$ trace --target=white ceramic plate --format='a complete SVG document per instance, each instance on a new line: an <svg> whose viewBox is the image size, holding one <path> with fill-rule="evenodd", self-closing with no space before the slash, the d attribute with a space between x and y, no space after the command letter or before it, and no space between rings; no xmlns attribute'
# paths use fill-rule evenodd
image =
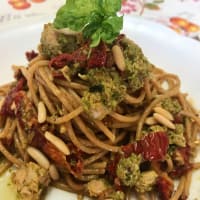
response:
<svg viewBox="0 0 200 200"><path fill-rule="evenodd" d="M163 26L143 19L141 18L125 17L124 24L124 32L132 39L141 46L145 54L151 62L169 72L178 74L182 82L182 90L189 93L196 107L200 109L200 85L198 82L200 79L200 43L191 39L183 37ZM43 24L49 22L51 18L47 18L42 21L31 23L28 21L14 27L1 27L0 42L0 54L1 58L0 63L0 83L5 83L11 80L13 76L11 68L11 64L21 65L25 65L27 62L25 58L25 52L34 49L36 49L40 39L40 34L42 30ZM194 172L189 200L200 200L199 194L200 188L200 171ZM52 188L45 199L48 200L63 200L67 198L69 200L75 200L76 196ZM196 159L200 161L200 156ZM1 193L1 198L3 197Z"/></svg>

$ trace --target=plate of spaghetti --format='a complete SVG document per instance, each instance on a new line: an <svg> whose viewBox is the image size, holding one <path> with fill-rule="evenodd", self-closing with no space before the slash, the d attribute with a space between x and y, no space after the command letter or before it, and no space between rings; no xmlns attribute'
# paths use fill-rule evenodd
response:
<svg viewBox="0 0 200 200"><path fill-rule="evenodd" d="M199 138L200 120L197 109L199 105L198 67L200 62L197 52L200 52L200 44L190 39L182 37L162 26L139 18L120 16L116 13L121 9L121 1L116 0L101 2L97 0L81 0L73 1L69 0L58 11L55 18L42 21L32 24L25 23L19 27L11 28L2 31L0 38L1 45L0 50L1 55L5 57L0 66L2 73L0 91L0 172L2 176L9 170L9 187L16 195L14 199L29 200L74 199L120 200L131 199L152 200L159 199L163 200L198 199L200 186L200 161L198 149L200 142Z"/></svg>

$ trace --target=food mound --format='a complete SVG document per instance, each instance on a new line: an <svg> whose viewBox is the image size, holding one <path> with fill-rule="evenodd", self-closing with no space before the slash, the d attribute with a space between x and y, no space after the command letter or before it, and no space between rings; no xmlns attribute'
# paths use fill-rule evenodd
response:
<svg viewBox="0 0 200 200"><path fill-rule="evenodd" d="M0 109L0 131L1 173L11 166L16 166L11 178L21 200L40 200L46 189L50 185L67 191L79 194L79 198L86 196L100 200L124 200L131 197L132 192L139 199L153 199L158 198L163 200L188 199L192 171L200 166L192 161L198 141L197 136L200 126L200 120L195 110L187 100L187 95L180 92L180 80L176 75L168 73L150 63L136 43L114 29L112 34L106 35L108 20L119 23L122 18L115 16L112 10L108 19L98 14L97 10L104 5L99 4L95 11L94 20L102 20L103 28L95 28L94 23L90 24L91 18L81 18L79 25L85 20L90 19L80 31L70 20L75 8L77 12L82 12L75 7L79 4L86 1L77 1L77 5L73 1L68 0L66 4L59 10L55 21L44 25L37 53L33 51L25 53L29 63L25 66L13 66L15 81L0 87L1 104ZM68 27L60 21L63 16L69 19ZM179 180L178 188L176 190L173 182ZM88 6L89 11L95 8ZM63 12L68 8L68 13ZM119 11L119 5L115 11Z"/></svg>

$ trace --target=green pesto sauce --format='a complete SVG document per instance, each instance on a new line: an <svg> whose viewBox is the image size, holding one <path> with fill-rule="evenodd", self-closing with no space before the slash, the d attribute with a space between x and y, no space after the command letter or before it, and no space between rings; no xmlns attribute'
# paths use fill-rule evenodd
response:
<svg viewBox="0 0 200 200"><path fill-rule="evenodd" d="M123 100L126 92L126 87L123 83L118 72L112 69L108 69L103 67L102 68L98 68L90 69L86 75L85 77L87 80L89 86L89 90L85 92L82 99L82 103L85 110L89 112L94 110L105 113L115 109L118 104ZM107 112L103 112L103 110L105 111ZM101 108L98 107L100 106Z"/></svg>
<svg viewBox="0 0 200 200"><path fill-rule="evenodd" d="M121 191L117 191L115 192L111 195L111 199L114 200L125 200L125 194Z"/></svg>
<svg viewBox="0 0 200 200"><path fill-rule="evenodd" d="M163 126L159 125L153 125L149 127L149 132L166 132L167 130L167 128Z"/></svg>
<svg viewBox="0 0 200 200"><path fill-rule="evenodd" d="M141 159L141 155L137 155L133 153L132 153L130 157L126 158L121 158L117 166L117 168L116 172L117 176L120 180L125 186L134 186L138 180L140 176L140 170L139 166L142 158Z"/></svg>
<svg viewBox="0 0 200 200"><path fill-rule="evenodd" d="M124 49L124 54L126 66L125 75L126 73L125 78L128 86L127 87L133 92L143 87L145 79L149 78L150 76L150 71L152 67L152 66L148 61L144 55L140 47L130 40L126 38L124 38L121 42Z"/></svg>
<svg viewBox="0 0 200 200"><path fill-rule="evenodd" d="M167 132L168 134L170 146L171 144L176 145L181 147L185 147L186 145L186 140L184 136L184 132L185 130L183 124L175 124L175 130L173 131L171 130Z"/></svg>
<svg viewBox="0 0 200 200"><path fill-rule="evenodd" d="M174 98L168 98L164 99L161 103L161 106L168 111L173 114L176 114L181 111L182 108L178 100Z"/></svg>

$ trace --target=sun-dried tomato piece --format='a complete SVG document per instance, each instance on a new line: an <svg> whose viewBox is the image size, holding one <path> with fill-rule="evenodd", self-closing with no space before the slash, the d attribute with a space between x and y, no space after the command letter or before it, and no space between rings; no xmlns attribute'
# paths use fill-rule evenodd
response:
<svg viewBox="0 0 200 200"><path fill-rule="evenodd" d="M151 133L147 135L141 140L137 142L137 146L138 146L136 149L141 152L142 155L145 160L153 161L154 160L162 160L165 156L166 155L169 144L169 140L166 133L162 132L154 132L156 133Z"/></svg>
<svg viewBox="0 0 200 200"><path fill-rule="evenodd" d="M89 48L87 44L82 47L78 49L72 53L64 53L57 56L51 59L49 66L54 68L57 69L64 67L65 65L69 65L74 63L78 63L82 66L85 66L85 64L87 60Z"/></svg>
<svg viewBox="0 0 200 200"><path fill-rule="evenodd" d="M46 155L54 161L56 165L60 168L64 168L68 170L71 174L75 175L75 176L82 173L83 165L83 161L77 149L77 153L73 152L73 150L72 149L76 148L74 147L69 149L72 150L68 156L65 155L54 146L54 145L47 141L42 148L42 149Z"/></svg>
<svg viewBox="0 0 200 200"><path fill-rule="evenodd" d="M125 156L126 157L130 156L131 153L139 154L143 154L142 155L145 160L153 161L154 160L162 160L165 156L166 155L169 144L169 141L167 136L166 133L162 132L154 132L156 133L151 133L143 137L144 138L134 143L123 146L122 147L122 151L124 152Z"/></svg>
<svg viewBox="0 0 200 200"><path fill-rule="evenodd" d="M70 165L72 171L76 174L81 174L83 169L83 160L81 154L81 153L75 146L71 144L70 146L68 143L68 145L70 149L71 150L70 155L66 156L66 159L67 161Z"/></svg>
<svg viewBox="0 0 200 200"><path fill-rule="evenodd" d="M63 53L63 54L57 56L51 59L50 63L49 61L49 66L54 68L57 69L64 67L64 66L69 64L73 61L73 57L72 55L67 53Z"/></svg>
<svg viewBox="0 0 200 200"><path fill-rule="evenodd" d="M42 150L48 157L49 158L56 164L58 168L65 169L71 173L71 174L76 175L81 174L83 167L83 163L81 151L77 149L74 145L70 143L68 145L70 149L70 154L71 155L67 156L59 150L56 146L49 142L47 140L41 132L39 128L38 130L39 127L37 127L33 129L35 134L32 140L31 145L37 148Z"/></svg>
<svg viewBox="0 0 200 200"><path fill-rule="evenodd" d="M131 154L132 153L134 152L135 154L135 145L136 147L135 143L132 143L125 145L121 147L121 149L123 152L125 157L129 157Z"/></svg>
<svg viewBox="0 0 200 200"><path fill-rule="evenodd" d="M106 65L107 55L106 51L106 47L105 43L101 42L97 47L93 48L90 56L88 60L87 67L90 68L101 67Z"/></svg>
<svg viewBox="0 0 200 200"><path fill-rule="evenodd" d="M114 40L115 44L120 45L118 44L122 41L121 40L125 38L125 34L119 34L115 41Z"/></svg>
<svg viewBox="0 0 200 200"><path fill-rule="evenodd" d="M4 102L1 108L0 113L1 115L6 116L14 117L15 113L13 108L12 107L13 104L15 99L18 92L23 89L24 86L26 81L24 80L26 79L22 78L16 83L15 87L14 87L11 89L6 97Z"/></svg>
<svg viewBox="0 0 200 200"><path fill-rule="evenodd" d="M179 152L182 156L184 160L185 163L189 163L190 155L190 150L191 150L189 146L188 145L184 147L179 147L178 146L177 151L179 151Z"/></svg>
<svg viewBox="0 0 200 200"><path fill-rule="evenodd" d="M54 146L54 145L47 141L43 134L42 134L38 128L34 128L34 136L32 140L31 145L37 148L42 150L50 159L54 161L57 166L61 168L66 168L66 169L71 171L71 169L69 165L66 160L66 156Z"/></svg>
<svg viewBox="0 0 200 200"><path fill-rule="evenodd" d="M52 72L52 74L53 78L63 80L65 80L65 78L62 72L60 71L56 71L56 70Z"/></svg>
<svg viewBox="0 0 200 200"><path fill-rule="evenodd" d="M45 144L47 141L43 134L41 133L39 127L33 127L34 134L34 138L33 136L31 143L32 146L37 148L42 149L42 148Z"/></svg>
<svg viewBox="0 0 200 200"><path fill-rule="evenodd" d="M184 116L180 114L176 114L174 117L174 123L178 124L179 123L183 123L184 119Z"/></svg>
<svg viewBox="0 0 200 200"><path fill-rule="evenodd" d="M119 178L117 177L116 172L117 166L121 158L121 155L120 154L116 154L114 157L114 159L110 161L107 165L107 168L106 169L108 178L112 183L113 181L114 186L116 190L122 190L122 186L123 187Z"/></svg>
<svg viewBox="0 0 200 200"><path fill-rule="evenodd" d="M69 166L67 162L66 161L66 156L54 146L54 145L47 141L42 148L46 155L48 155L48 157L52 159L55 163L57 165L60 167L67 168L69 169Z"/></svg>
<svg viewBox="0 0 200 200"><path fill-rule="evenodd" d="M71 54L67 53L64 53L57 56L51 59L49 66L54 68L57 69L64 67L66 65L74 64L75 63L79 63L81 67L93 68L98 67L106 66L107 63L107 59L106 44L103 42L101 42L98 46L91 49L91 53L90 50L90 48L88 43L87 43L82 47L81 47L72 53ZM111 62L109 65L113 64L111 59L109 62Z"/></svg>
<svg viewBox="0 0 200 200"><path fill-rule="evenodd" d="M174 166L174 167L172 171L169 173L171 177L175 178L179 178L184 175L189 171L192 169L192 164L191 164L189 159L190 157L190 147L188 146L184 147L179 147L175 150L178 151L183 159L184 162L183 165L178 164L178 166L175 161Z"/></svg>
<svg viewBox="0 0 200 200"><path fill-rule="evenodd" d="M165 200L169 200L172 194L174 187L173 182L169 180L169 179L164 176L159 176L157 180L156 188L159 194L160 198L160 199Z"/></svg>
<svg viewBox="0 0 200 200"><path fill-rule="evenodd" d="M32 102L31 101L27 96L25 92L23 91L18 91L20 92L16 93L14 101L16 106L15 111L16 117L17 117L21 127L27 132L31 130L35 124L36 125L38 123L37 118L37 114Z"/></svg>
<svg viewBox="0 0 200 200"><path fill-rule="evenodd" d="M121 148L124 153L124 157L128 157L133 153L138 154L142 152L142 146L137 144L139 143L137 142L133 143L132 143L122 146Z"/></svg>
<svg viewBox="0 0 200 200"><path fill-rule="evenodd" d="M123 190L123 185L122 185L120 180L117 176L114 180L114 186L116 190L124 191Z"/></svg>
<svg viewBox="0 0 200 200"><path fill-rule="evenodd" d="M86 44L78 49L72 53L74 63L79 63L83 68L85 65L88 57L89 51L89 45L87 42Z"/></svg>
<svg viewBox="0 0 200 200"><path fill-rule="evenodd" d="M121 157L119 154L116 154L113 160L110 161L107 166L107 171L109 175L109 179L110 177L113 181L116 176L116 173L117 165Z"/></svg>
<svg viewBox="0 0 200 200"><path fill-rule="evenodd" d="M39 53L37 53L33 50L31 51L29 51L25 52L26 57L28 61L30 61L35 58L38 54Z"/></svg>
<svg viewBox="0 0 200 200"><path fill-rule="evenodd" d="M6 138L2 138L1 141L6 147L7 148L11 147L14 140L13 137L4 137Z"/></svg>
<svg viewBox="0 0 200 200"><path fill-rule="evenodd" d="M184 175L189 171L192 169L192 165L190 163L180 166L175 167L170 173L169 172L170 177L175 178L179 178Z"/></svg>

